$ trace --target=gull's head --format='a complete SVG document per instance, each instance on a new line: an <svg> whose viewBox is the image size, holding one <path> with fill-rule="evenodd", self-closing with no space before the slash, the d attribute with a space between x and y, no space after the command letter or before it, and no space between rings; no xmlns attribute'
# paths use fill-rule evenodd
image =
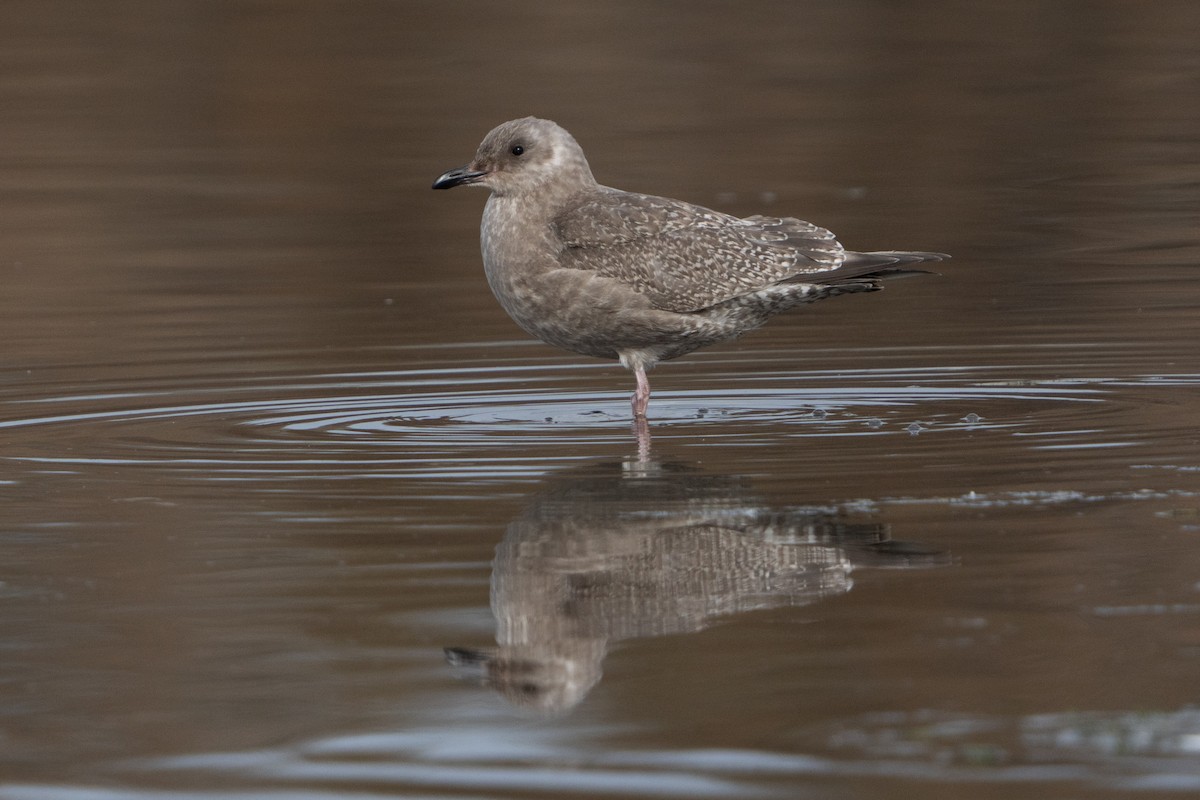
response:
<svg viewBox="0 0 1200 800"><path fill-rule="evenodd" d="M527 117L504 123L490 131L480 145L474 158L468 165L447 171L436 180L432 189L446 189L461 185L481 185L489 188L497 195L519 195L561 189L572 191L593 187L595 182L581 148L567 131L552 121Z"/></svg>

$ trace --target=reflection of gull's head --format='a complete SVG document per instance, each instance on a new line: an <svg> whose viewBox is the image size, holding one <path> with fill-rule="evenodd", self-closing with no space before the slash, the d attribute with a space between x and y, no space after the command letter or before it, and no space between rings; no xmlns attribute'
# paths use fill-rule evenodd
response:
<svg viewBox="0 0 1200 800"><path fill-rule="evenodd" d="M591 652L579 652L575 658L560 654L537 653L526 647L511 647L487 649L445 648L447 663L465 670L478 670L483 683L497 692L513 705L549 714L559 713L576 706L601 678L601 660L604 654L602 642L591 648L580 648Z"/></svg>

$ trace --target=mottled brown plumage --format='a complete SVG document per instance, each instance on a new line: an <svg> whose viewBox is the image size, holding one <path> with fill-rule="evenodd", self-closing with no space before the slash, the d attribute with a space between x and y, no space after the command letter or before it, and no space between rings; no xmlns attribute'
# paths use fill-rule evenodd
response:
<svg viewBox="0 0 1200 800"><path fill-rule="evenodd" d="M798 219L757 216L739 218L678 200L617 190L597 184L579 145L567 131L550 121L529 117L501 124L485 137L471 165L446 172L434 184L435 189L475 183L492 189L482 220L481 239L485 272L498 301L521 327L541 340L582 354L619 359L638 379L632 405L635 417L644 417L650 393L645 371L657 363L754 330L775 314L798 305L846 293L878 290L884 277L920 271L906 265L948 258L939 253L898 251L859 253L845 250L828 230Z"/></svg>

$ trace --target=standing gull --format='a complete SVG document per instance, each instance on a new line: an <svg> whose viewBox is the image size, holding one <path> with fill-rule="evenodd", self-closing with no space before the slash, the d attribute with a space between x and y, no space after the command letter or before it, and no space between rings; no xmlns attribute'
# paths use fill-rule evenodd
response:
<svg viewBox="0 0 1200 800"><path fill-rule="evenodd" d="M581 148L567 131L552 121L528 117L504 123L487 134L470 164L441 174L432 189L478 184L492 190L481 220L481 246L487 281L502 306L522 329L543 341L581 354L618 360L637 377L631 405L635 419L644 421L650 394L646 371L658 363L741 335L764 324L772 316L793 307L842 294L879 290L884 277L923 272L907 265L948 258L940 253L891 251L859 253L845 250L828 230L797 219L760 216L740 218L678 200L618 190L597 184Z"/></svg>

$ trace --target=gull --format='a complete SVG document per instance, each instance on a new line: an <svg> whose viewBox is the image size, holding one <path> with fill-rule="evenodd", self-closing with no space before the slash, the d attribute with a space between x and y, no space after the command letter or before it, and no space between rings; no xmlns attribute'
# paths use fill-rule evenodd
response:
<svg viewBox="0 0 1200 800"><path fill-rule="evenodd" d="M444 172L431 187L482 186L492 191L482 216L481 247L486 279L501 306L521 328L542 341L584 355L617 360L634 374L637 387L630 401L635 421L645 421L651 391L646 372L659 362L738 337L787 309L838 295L880 290L883 278L925 272L911 265L948 259L944 253L906 251L853 252L845 249L827 229L798 219L758 215L742 218L679 200L609 188L596 182L581 147L566 129L549 120L527 117L500 124L485 136L470 164Z"/></svg>

